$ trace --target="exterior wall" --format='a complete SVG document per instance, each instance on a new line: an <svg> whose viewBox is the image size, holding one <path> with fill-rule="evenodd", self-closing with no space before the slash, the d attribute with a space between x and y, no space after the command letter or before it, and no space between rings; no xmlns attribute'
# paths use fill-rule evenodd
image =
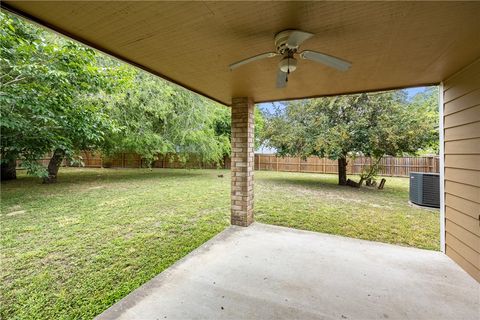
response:
<svg viewBox="0 0 480 320"><path fill-rule="evenodd" d="M254 168L254 102L249 98L232 98L231 116L232 123L231 128L231 144L232 148L231 157L231 221L232 225L247 226L253 222L253 199L254 195L253 190Z"/></svg>
<svg viewBox="0 0 480 320"><path fill-rule="evenodd" d="M480 59L443 82L444 168L444 178L445 248L446 254L477 280L480 282L480 134Z"/></svg>

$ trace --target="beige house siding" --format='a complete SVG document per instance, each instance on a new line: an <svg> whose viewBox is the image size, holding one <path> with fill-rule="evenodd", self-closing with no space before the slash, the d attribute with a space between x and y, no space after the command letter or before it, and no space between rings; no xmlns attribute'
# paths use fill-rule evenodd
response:
<svg viewBox="0 0 480 320"><path fill-rule="evenodd" d="M444 157L445 169L444 173L445 181L444 187L445 197L445 246L446 254L455 261L480 283L480 131L480 59L443 82L444 138Z"/></svg>

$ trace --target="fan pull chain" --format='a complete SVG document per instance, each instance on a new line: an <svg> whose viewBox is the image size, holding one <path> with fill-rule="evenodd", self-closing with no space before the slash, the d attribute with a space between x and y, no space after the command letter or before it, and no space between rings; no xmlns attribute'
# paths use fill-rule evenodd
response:
<svg viewBox="0 0 480 320"><path fill-rule="evenodd" d="M288 82L288 77L290 72L289 68L289 64L290 60L288 59L287 71L286 76L286 82Z"/></svg>

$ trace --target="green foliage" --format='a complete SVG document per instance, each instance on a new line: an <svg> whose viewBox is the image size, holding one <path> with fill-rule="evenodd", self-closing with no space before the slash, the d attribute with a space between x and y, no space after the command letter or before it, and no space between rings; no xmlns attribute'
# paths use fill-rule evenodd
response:
<svg viewBox="0 0 480 320"><path fill-rule="evenodd" d="M136 152L149 162L156 160L158 155L175 154L181 159L185 160L190 157L194 157L199 160L217 162L222 161L225 154L229 154L229 144L228 136L218 131L226 116L227 109L200 96L174 85L169 84L152 75L137 71L131 84L127 86L111 100L111 115L116 121L120 129L109 137L109 145L105 148L109 153L122 152Z"/></svg>
<svg viewBox="0 0 480 320"><path fill-rule="evenodd" d="M435 124L433 111L420 107L418 103L407 103L405 94L400 91L389 91L389 92L349 95L290 102L267 117L267 123L265 131L265 138L269 146L276 148L280 155L287 155L307 157L313 155L334 159L361 154L378 159L386 155L396 156L404 153L413 154L417 152L434 141Z"/></svg>
<svg viewBox="0 0 480 320"><path fill-rule="evenodd" d="M267 116L267 123L264 136L267 145L276 149L281 156L285 155L306 157L314 155L335 160L339 159L339 165L345 170L339 170L339 184L345 184L346 178L344 159L358 155L364 155L372 157L372 164L364 174L362 178L371 178L378 170L379 160L386 155L396 156L404 154L415 154L424 148L438 144L438 134L435 129L436 117L433 105L435 99L417 97L414 103L408 103L405 92L401 91L388 91L390 92L348 95L290 102L279 108L272 114ZM429 109L424 105L429 104Z"/></svg>
<svg viewBox="0 0 480 320"><path fill-rule="evenodd" d="M438 116L434 118L431 111L426 108L419 107L412 103L407 103L402 97L398 98L398 93L392 92L376 94L371 95L366 105L367 112L372 116L365 124L368 134L367 138L362 147L359 151L366 155L378 158L387 155L395 156L405 154L415 154L426 147L436 143L438 146L438 137L433 134L436 130Z"/></svg>
<svg viewBox="0 0 480 320"><path fill-rule="evenodd" d="M418 153L425 154L439 154L439 119L438 102L439 88L435 86L434 87L430 87L424 92L419 93L414 96L411 103L410 107L414 113L420 113L425 119L429 126L427 141L426 146Z"/></svg>
<svg viewBox="0 0 480 320"><path fill-rule="evenodd" d="M202 161L221 162L230 152L230 113L228 109L206 99L151 75L98 53L74 42L66 40L29 24L13 16L1 12L2 26L0 33L1 49L2 85L0 93L2 138L0 147L2 160L21 159L24 167L32 174L43 177L47 175L46 169L35 161L53 150L62 150L70 160L74 161L78 152L84 150L102 150L106 153L125 152L136 152L151 163L159 154L174 153L182 160L192 157Z"/></svg>
<svg viewBox="0 0 480 320"><path fill-rule="evenodd" d="M256 106L254 113L254 128L255 144L255 148L257 148L261 146L264 142L265 136L265 119L262 111L257 107Z"/></svg>
<svg viewBox="0 0 480 320"><path fill-rule="evenodd" d="M108 79L96 63L94 51L70 41L65 40L43 31L15 17L1 13L0 50L0 58L2 73L2 84L0 94L1 118L0 125L2 136L0 147L2 159L20 158L30 173L42 176L46 174L45 170L33 162L48 152L55 149L63 149L68 156L74 155L75 150L95 148L102 143L106 132L110 129L111 125L103 103L96 98L100 89Z"/></svg>
<svg viewBox="0 0 480 320"><path fill-rule="evenodd" d="M228 141L230 141L231 135L231 114L229 109L224 109L218 110L217 108L218 112L214 117L215 121L215 130L218 135L228 137ZM254 128L255 144L255 148L260 147L263 142L264 137L264 133L265 121L264 116L261 110L257 106L254 111ZM230 154L230 149L228 149L228 154Z"/></svg>

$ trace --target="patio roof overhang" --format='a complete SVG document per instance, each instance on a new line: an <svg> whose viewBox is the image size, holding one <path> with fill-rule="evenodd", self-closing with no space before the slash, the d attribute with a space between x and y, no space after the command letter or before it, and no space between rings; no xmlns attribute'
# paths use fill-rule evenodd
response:
<svg viewBox="0 0 480 320"><path fill-rule="evenodd" d="M2 1L2 7L86 44L226 105L231 105L231 97L251 97L256 102L272 101L434 84L439 83L480 56L480 3L470 2L407 2L228 2L130 2L106 1L102 2L72 1ZM284 29L298 29L314 33L314 37L305 42L302 47L341 57L354 63L348 72L342 72L305 60L300 61L298 70L292 74L287 89L276 89L275 82L278 59L271 59L248 64L234 71L229 70L228 65L244 58L274 49L273 35Z"/></svg>

